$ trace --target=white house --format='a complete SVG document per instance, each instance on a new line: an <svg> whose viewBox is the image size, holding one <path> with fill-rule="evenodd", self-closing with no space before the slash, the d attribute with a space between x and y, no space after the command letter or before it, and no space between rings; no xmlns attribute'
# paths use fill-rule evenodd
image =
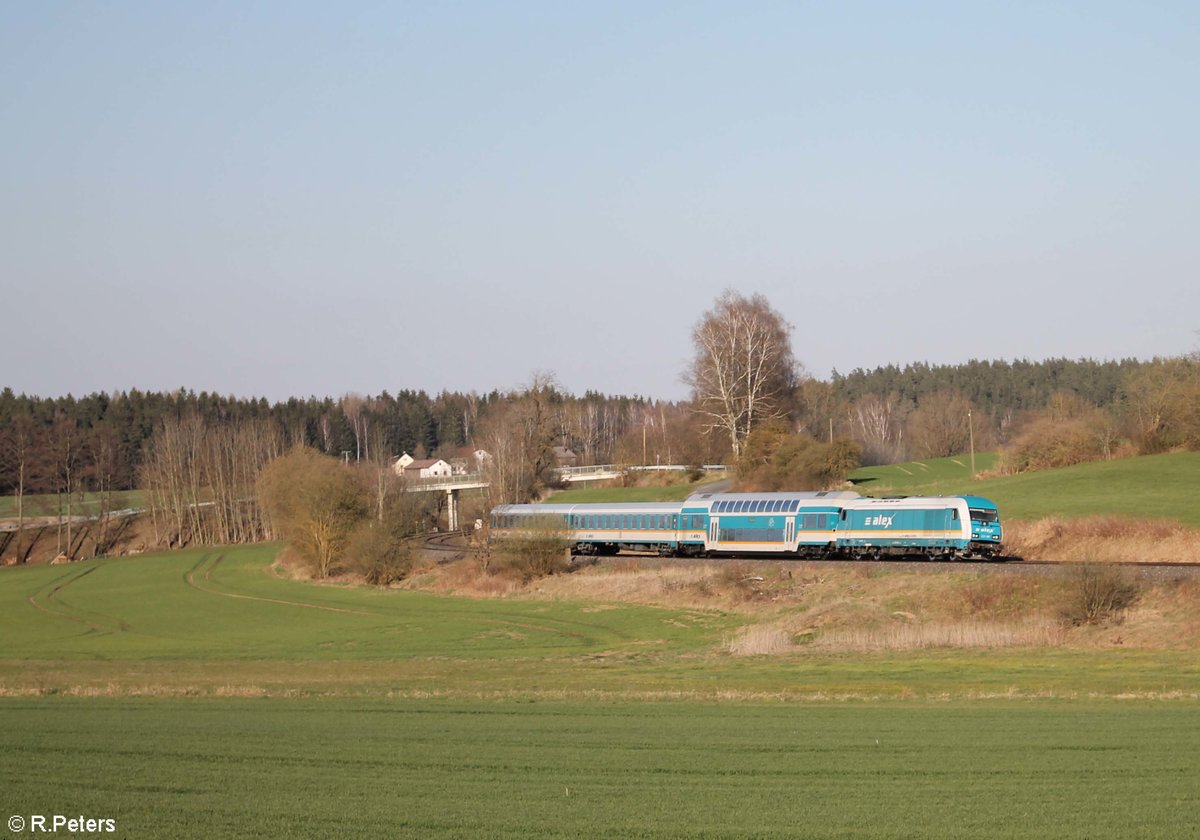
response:
<svg viewBox="0 0 1200 840"><path fill-rule="evenodd" d="M491 455L483 449L468 446L453 450L448 459L456 474L478 473L482 471L487 462L491 461Z"/></svg>
<svg viewBox="0 0 1200 840"><path fill-rule="evenodd" d="M403 468L401 475L411 478L423 478L448 477L452 475L453 469L449 463L441 459L424 459L422 460L414 460Z"/></svg>

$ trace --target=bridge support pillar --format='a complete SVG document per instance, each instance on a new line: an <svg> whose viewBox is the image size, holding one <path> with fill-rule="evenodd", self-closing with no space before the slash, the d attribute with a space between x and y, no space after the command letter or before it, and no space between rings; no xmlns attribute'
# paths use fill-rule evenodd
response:
<svg viewBox="0 0 1200 840"><path fill-rule="evenodd" d="M448 531L455 531L459 528L458 521L459 490L450 488L447 492L447 507Z"/></svg>

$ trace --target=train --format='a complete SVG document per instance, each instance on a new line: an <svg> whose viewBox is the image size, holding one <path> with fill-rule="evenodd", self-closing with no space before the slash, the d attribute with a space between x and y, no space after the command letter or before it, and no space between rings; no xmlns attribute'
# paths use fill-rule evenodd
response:
<svg viewBox="0 0 1200 840"><path fill-rule="evenodd" d="M814 559L838 557L879 559L887 556L914 555L945 559L994 559L1003 557L1003 529L996 503L980 496L868 498L851 491L751 493L698 493L681 502L646 502L566 504L519 504L498 506L490 514L490 539L500 540L541 531L563 538L578 555L614 555L623 550L654 552L666 556L767 555Z"/></svg>

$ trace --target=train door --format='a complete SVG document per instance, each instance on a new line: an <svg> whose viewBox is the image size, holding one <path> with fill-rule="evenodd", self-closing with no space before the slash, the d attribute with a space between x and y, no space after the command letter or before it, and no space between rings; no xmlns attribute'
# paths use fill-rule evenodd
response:
<svg viewBox="0 0 1200 840"><path fill-rule="evenodd" d="M709 531L709 543L707 548L711 549L715 547L719 539L719 517L714 516L710 518Z"/></svg>
<svg viewBox="0 0 1200 840"><path fill-rule="evenodd" d="M793 544L795 537L795 518L790 516L785 518L785 524L784 543L788 550L793 550L797 547Z"/></svg>

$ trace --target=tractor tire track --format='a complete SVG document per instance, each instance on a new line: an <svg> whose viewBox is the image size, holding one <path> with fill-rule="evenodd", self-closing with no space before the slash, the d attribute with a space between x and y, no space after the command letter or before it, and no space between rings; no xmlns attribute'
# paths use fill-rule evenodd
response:
<svg viewBox="0 0 1200 840"><path fill-rule="evenodd" d="M114 617L73 607L60 600L61 593L69 586L95 572L100 566L90 566L80 571L70 570L27 598L28 603L35 608L53 617L65 619L88 627L89 632L104 633L128 632L132 629L126 622ZM90 615L113 621L115 625L98 623L86 617ZM38 601L39 597L44 598L45 604Z"/></svg>
<svg viewBox="0 0 1200 840"><path fill-rule="evenodd" d="M214 558L202 557L184 576L184 580L187 585L200 592L211 595L316 610L381 618L395 618L384 613L327 606L245 594L217 589L212 581L212 574L223 559L224 555L218 555ZM197 573L206 565L199 578L206 586L197 581Z"/></svg>

